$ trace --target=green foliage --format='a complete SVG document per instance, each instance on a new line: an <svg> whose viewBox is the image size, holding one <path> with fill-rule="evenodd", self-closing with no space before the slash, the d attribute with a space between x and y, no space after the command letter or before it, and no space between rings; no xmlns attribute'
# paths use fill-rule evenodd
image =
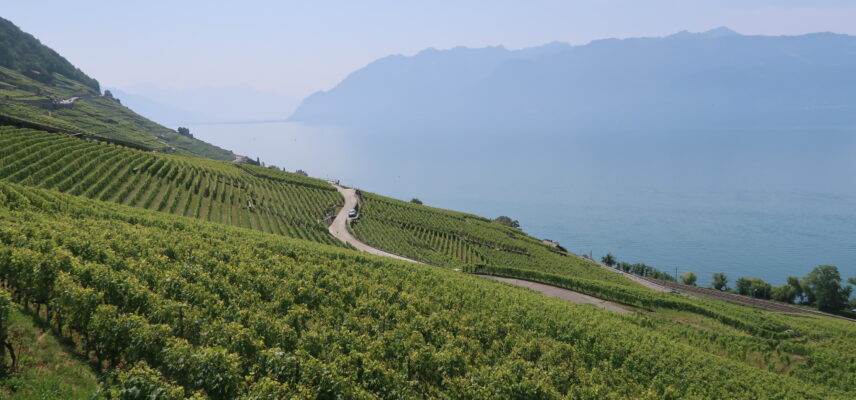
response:
<svg viewBox="0 0 856 400"><path fill-rule="evenodd" d="M7 342L11 345L17 357L17 364L14 369L7 368L6 374L0 373L0 398L8 400L55 399L93 399L98 387L98 377L86 361L74 355L69 348L60 343L35 313L16 304L12 303L9 308L10 312L9 317L6 321ZM6 365L11 367L11 361L7 356Z"/></svg>
<svg viewBox="0 0 856 400"><path fill-rule="evenodd" d="M181 135L149 120L124 107L107 91L104 96L100 95L98 82L87 76L54 51L46 47L29 34L23 32L10 22L0 17L0 121L33 127L75 133L84 133L112 140L119 140L163 152L198 156L223 160L232 160L235 155L228 151L185 135Z"/></svg>
<svg viewBox="0 0 856 400"><path fill-rule="evenodd" d="M0 127L0 156L5 161L0 166L0 179L47 188L82 196L228 224L330 244L340 243L328 234L322 221L341 198L327 182L262 168L208 160L161 155L57 134L17 128Z"/></svg>
<svg viewBox="0 0 856 400"><path fill-rule="evenodd" d="M422 205L423 203L420 199L416 198L412 198L410 202L415 204Z"/></svg>
<svg viewBox="0 0 856 400"><path fill-rule="evenodd" d="M696 280L697 282L697 277L695 273L692 271L687 271L680 275L681 280L684 284L689 285L695 286Z"/></svg>
<svg viewBox="0 0 856 400"><path fill-rule="evenodd" d="M727 326L714 332L671 324L643 315L626 316L542 296L537 293L442 268L420 267L339 248L27 187L0 181L0 265L10 265L2 279L20 301L33 303L37 292L28 287L39 266L50 260L58 267L48 301L56 311L47 321L86 354L97 355L110 376L103 391L119 399L140 396L232 398L678 398L852 398L854 371L831 368L830 364L853 365L856 334L851 323L812 317L810 321L718 303L710 303L657 293L619 281L577 279L528 271L533 277L589 287L655 308L668 304ZM774 354L778 351L795 353L812 360L780 374L752 366L742 353ZM785 332L789 327L798 330L803 340Z"/></svg>
<svg viewBox="0 0 856 400"><path fill-rule="evenodd" d="M29 34L22 31L10 21L0 18L0 66L15 70L41 82L48 83L54 83L57 73L71 79L76 80L95 92L99 92L99 85L97 81L89 77L54 51L41 43L38 39Z"/></svg>
<svg viewBox="0 0 856 400"><path fill-rule="evenodd" d="M364 242L389 252L435 265L458 268L479 265L510 267L541 270L545 272L570 274L614 282L627 283L626 279L591 262L571 255L557 248L543 244L540 240L527 235L518 229L478 216L435 208L387 198L364 192L361 196L361 217L351 225L354 235Z"/></svg>
<svg viewBox="0 0 856 400"><path fill-rule="evenodd" d="M821 265L810 272L805 279L804 288L808 295L809 301L823 311L836 311L844 309L848 302L850 294L850 287L841 287L841 278L837 267L829 265Z"/></svg>
<svg viewBox="0 0 856 400"><path fill-rule="evenodd" d="M795 301L797 297L801 299L805 296L805 292L802 286L802 284L799 278L790 275L787 279L787 284L792 287L795 295Z"/></svg>
<svg viewBox="0 0 856 400"><path fill-rule="evenodd" d="M712 287L717 290L724 291L722 290L727 290L728 279L725 273L718 272L713 274L712 279Z"/></svg>
<svg viewBox="0 0 856 400"><path fill-rule="evenodd" d="M616 265L617 261L615 257L610 253L607 253L606 255L601 258L601 262L609 267L613 267Z"/></svg>
<svg viewBox="0 0 856 400"><path fill-rule="evenodd" d="M166 381L162 375L158 370L150 368L145 362L140 362L135 364L130 368L120 371L115 378L106 394L106 398L120 400L145 400L149 399L168 400L177 400L185 398L184 389L179 386Z"/></svg>
<svg viewBox="0 0 856 400"><path fill-rule="evenodd" d="M771 292L771 298L777 301L789 303L794 303L795 299L797 295L797 291L793 286L789 285L773 286Z"/></svg>
<svg viewBox="0 0 856 400"><path fill-rule="evenodd" d="M740 277L735 284L735 288L739 294L763 299L770 299L771 297L772 288L770 284L759 278L746 278Z"/></svg>
<svg viewBox="0 0 856 400"><path fill-rule="evenodd" d="M75 80L57 74L48 82L40 81L0 65L0 123L70 133L80 133L115 141L125 142L164 153L196 156L228 161L236 157L231 152L166 128L135 113L110 96L101 96L97 91Z"/></svg>
<svg viewBox="0 0 856 400"><path fill-rule="evenodd" d="M13 304L9 295L6 291L0 288L0 377L6 374L6 358L7 344L9 344L8 337L9 332L8 332L11 321L10 319L12 311Z"/></svg>
<svg viewBox="0 0 856 400"><path fill-rule="evenodd" d="M650 277L656 279L671 281L676 281L675 277L656 268L643 263L637 263L633 264L625 262L617 262L616 267L624 272L646 277Z"/></svg>
<svg viewBox="0 0 856 400"><path fill-rule="evenodd" d="M513 219L507 216L500 216L496 218L495 217L495 221L507 226L514 228L519 228L519 221Z"/></svg>

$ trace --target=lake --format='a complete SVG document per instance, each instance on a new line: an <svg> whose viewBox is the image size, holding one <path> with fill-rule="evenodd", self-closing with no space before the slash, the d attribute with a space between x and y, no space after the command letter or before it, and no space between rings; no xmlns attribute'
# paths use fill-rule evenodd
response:
<svg viewBox="0 0 856 400"><path fill-rule="evenodd" d="M417 129L395 132L363 132L339 128L280 122L190 126L195 137L289 170L303 169L315 177L339 179L345 184L405 200L416 197L429 205L474 213L488 217L507 215L520 221L523 229L533 236L557 240L570 250L599 257L610 251L621 261L643 262L669 272L693 270L705 286L714 272L726 272L732 284L739 277L758 277L779 285L790 275L802 277L819 264L837 265L845 279L856 274L856 129L768 129L713 131L699 129L646 132L627 131L544 135L536 133L421 132Z"/></svg>

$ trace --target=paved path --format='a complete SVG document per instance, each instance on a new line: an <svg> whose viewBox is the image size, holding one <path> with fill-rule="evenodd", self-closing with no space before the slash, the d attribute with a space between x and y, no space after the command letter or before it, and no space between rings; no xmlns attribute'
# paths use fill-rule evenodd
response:
<svg viewBox="0 0 856 400"><path fill-rule="evenodd" d="M348 223L352 218L347 217L349 210L356 208L358 201L355 188L345 188L333 183L331 183L343 196L345 200L344 206L340 209L333 222L328 229L331 235L344 242L349 244L358 250L377 255L415 263L424 264L424 263L411 259L383 251L370 246L356 239L349 231L347 227Z"/></svg>
<svg viewBox="0 0 856 400"><path fill-rule="evenodd" d="M774 302L752 299L742 296L680 284L675 282L663 281L642 277L615 269L598 262L586 259L595 263L613 272L618 273L655 291L666 292L676 289L719 297L728 300L740 302L747 305L783 312L816 314L853 321L854 320L813 310L809 310ZM335 183L330 182L345 198L345 203L328 229L333 236L359 250L372 254L420 264L428 265L419 261L400 256L377 249L356 239L347 229L349 219L348 214L349 210L354 209L358 203L358 197L355 189L342 187ZM577 303L594 305L612 311L620 313L632 313L632 311L622 308L616 304L592 296L555 286L520 279L485 275L479 275L483 277L534 290L547 296L554 297ZM567 254L581 258L584 258L572 252Z"/></svg>
<svg viewBox="0 0 856 400"><path fill-rule="evenodd" d="M361 251L381 256L427 265L421 262L377 249L362 242L353 236L347 228L348 221L352 219L348 217L349 210L356 208L358 197L355 189L342 187L332 182L331 183L345 199L344 205L337 214L333 222L328 229L331 235ZM607 301L567 289L540 283L518 279L483 275L479 276L508 283L516 286L528 288L539 292L547 296L554 297L577 303L594 305L612 311L622 313L632 313L632 312Z"/></svg>
<svg viewBox="0 0 856 400"><path fill-rule="evenodd" d="M555 286L520 279L494 276L488 275L481 275L487 278L511 284L516 286L525 287L539 292L550 297L554 297L581 304L589 304L609 310L614 312L632 314L633 312L623 308L614 303L609 302L595 297Z"/></svg>

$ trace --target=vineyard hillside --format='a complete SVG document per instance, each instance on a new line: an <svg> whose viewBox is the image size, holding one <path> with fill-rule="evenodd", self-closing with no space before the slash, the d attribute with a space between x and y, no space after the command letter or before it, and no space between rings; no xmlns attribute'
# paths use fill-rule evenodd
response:
<svg viewBox="0 0 856 400"><path fill-rule="evenodd" d="M68 135L0 125L0 179L25 185L51 189L75 195L259 230L329 244L339 244L327 232L323 220L342 199L334 189L324 181L250 165L148 152L100 141L76 138Z"/></svg>
<svg viewBox="0 0 856 400"><path fill-rule="evenodd" d="M188 155L231 161L236 156L231 152L157 124L122 105L120 100L105 92L102 96L98 82L75 67L64 58L7 20L0 18L0 122L72 133L81 133L129 143L159 152Z"/></svg>
<svg viewBox="0 0 856 400"><path fill-rule="evenodd" d="M357 201L350 189L346 200L329 182L268 168L233 162L234 154L153 123L127 109L72 64L7 21L0 19L0 398L219 399L679 399L856 399L856 323L819 315L770 311L707 297L658 292L594 262L533 238L519 229L482 217L361 193L356 219L336 219L332 231L346 233L352 248L333 237L325 226L338 211L344 216ZM481 276L492 275L542 282L617 303L626 314L578 304ZM420 263L397 260L355 251L370 246Z"/></svg>
<svg viewBox="0 0 856 400"><path fill-rule="evenodd" d="M0 181L0 279L8 295L49 324L51 334L73 343L77 352L103 374L101 391L117 398L214 398L542 398L746 398L845 399L854 397L852 354L856 353L856 331L851 323L819 317L800 318L747 309L743 311L771 329L792 332L777 338L749 334L711 319L666 311L629 316L549 298L533 292L445 268L422 266L270 234Z"/></svg>

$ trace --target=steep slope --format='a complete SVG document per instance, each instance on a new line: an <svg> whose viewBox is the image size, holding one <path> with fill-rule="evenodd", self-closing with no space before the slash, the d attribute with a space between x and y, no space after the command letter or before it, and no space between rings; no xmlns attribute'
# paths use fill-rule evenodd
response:
<svg viewBox="0 0 856 400"><path fill-rule="evenodd" d="M428 50L411 57L395 56L381 59L355 72L330 91L317 93L305 99L290 119L297 121L376 127L412 128L424 125L458 131L475 129L523 132L564 132L595 128L748 127L849 126L856 122L856 99L851 95L856 88L856 37L826 33L797 36L747 36L723 28L699 34L683 32L663 38L607 39L580 46L557 43L512 52L501 48Z"/></svg>
<svg viewBox="0 0 856 400"><path fill-rule="evenodd" d="M23 124L67 132L84 133L131 143L160 152L192 155L223 160L232 160L235 156L230 152L194 138L181 135L141 116L124 106L109 94L102 95L97 81L87 76L54 51L42 44L33 36L23 32L8 20L0 18L0 118L4 123Z"/></svg>
<svg viewBox="0 0 856 400"><path fill-rule="evenodd" d="M15 351L17 363L14 373L7 376L0 370L0 398L5 400L62 399L92 399L99 388L97 373L85 360L75 356L71 347L66 345L48 330L42 319L44 315L38 315L30 309L14 303L9 304L8 310L3 310L3 298L5 291L0 288L0 331L6 328L6 339Z"/></svg>
<svg viewBox="0 0 856 400"><path fill-rule="evenodd" d="M65 192L76 195L207 220L331 244L339 243L328 235L322 221L342 199L326 182L293 174L248 165L146 152L97 141L80 139L63 134L0 126L0 179Z"/></svg>
<svg viewBox="0 0 856 400"><path fill-rule="evenodd" d="M63 76L81 83L95 93L100 92L99 83L85 74L53 50L43 45L33 36L21 30L10 21L0 18L0 66L16 71L47 85L52 85L57 83L58 76Z"/></svg>
<svg viewBox="0 0 856 400"><path fill-rule="evenodd" d="M824 372L833 370L832 350L847 354L854 349L853 324L821 319L809 321L757 312L758 321L774 320L797 329L802 336L773 347L766 340L733 334L712 320L694 319L698 328L654 317L618 315L589 306L571 304L507 285L443 269L399 263L354 252L201 221L85 199L0 181L0 264L5 265L0 278L21 299L35 306L54 305L52 317L46 321L111 373L105 383L107 391L133 390L139 397L159 396L215 398L540 398L852 398L849 376L831 379L813 374L818 365L803 370L798 357L812 358L823 350ZM761 350L758 366L736 360L738 353Z"/></svg>

